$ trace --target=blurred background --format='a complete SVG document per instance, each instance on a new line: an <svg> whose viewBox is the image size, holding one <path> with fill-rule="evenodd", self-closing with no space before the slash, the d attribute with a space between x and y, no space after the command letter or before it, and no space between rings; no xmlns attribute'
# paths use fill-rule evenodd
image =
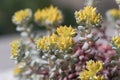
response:
<svg viewBox="0 0 120 80"><path fill-rule="evenodd" d="M76 25L74 15L75 10L78 10L84 7L84 4L85 0L28 0L30 1L26 0L0 0L0 35L8 34L11 33L15 33L15 25L11 22L12 16L14 13L15 12L21 9L30 8L33 10L33 13L38 9L40 8L41 9L48 6L52 4L59 7L62 11L65 17L65 21L64 19L65 22L62 24L67 24L67 25L71 24L72 25ZM104 13L106 12L106 10L113 8L117 8L117 6L114 0L98 0L99 5L97 5L99 12L101 12L104 17Z"/></svg>
<svg viewBox="0 0 120 80"><path fill-rule="evenodd" d="M0 55L1 53L0 60L0 80L7 80L10 78L3 79L3 78L1 79L1 75L6 75L6 72L4 71L10 71L10 73L12 73L12 69L14 65L14 63L11 59L10 61L10 54L11 52L9 44L11 41L19 37L18 33L15 30L15 26L12 22L11 20L14 13L15 12L21 9L30 8L33 10L33 13L38 9L40 8L41 9L48 6L52 4L56 6L58 6L59 9L61 9L64 15L64 22L63 24L76 26L77 24L75 23L74 12L77 10L81 9L85 6L84 4L85 0L0 0ZM99 2L98 6L97 4L98 10L105 18L105 12L110 9L114 8L118 8L118 7L114 0L98 0L98 4ZM39 29L45 29L43 28L36 28Z"/></svg>

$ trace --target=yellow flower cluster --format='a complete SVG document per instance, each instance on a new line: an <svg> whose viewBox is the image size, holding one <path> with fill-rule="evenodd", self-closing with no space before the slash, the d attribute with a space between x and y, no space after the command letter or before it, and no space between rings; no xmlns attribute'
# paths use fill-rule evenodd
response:
<svg viewBox="0 0 120 80"><path fill-rule="evenodd" d="M116 46L120 48L120 36L114 36L112 39L112 40Z"/></svg>
<svg viewBox="0 0 120 80"><path fill-rule="evenodd" d="M58 39L58 36L57 35L53 33L51 36L45 36L41 39L37 40L37 47L42 50L49 50L51 48L49 47L54 47Z"/></svg>
<svg viewBox="0 0 120 80"><path fill-rule="evenodd" d="M62 36L61 38L60 36L58 43L58 48L59 46L60 50L64 50L63 51L68 49L68 48L73 46L74 45L74 41L72 37L66 37Z"/></svg>
<svg viewBox="0 0 120 80"><path fill-rule="evenodd" d="M66 25L64 26L59 26L61 27L57 28L57 31L58 35L66 37L70 36L71 37L75 36L77 34L77 30L72 28L71 26L67 27Z"/></svg>
<svg viewBox="0 0 120 80"><path fill-rule="evenodd" d="M112 17L116 19L120 19L120 10L118 9L112 9L108 11L111 16Z"/></svg>
<svg viewBox="0 0 120 80"><path fill-rule="evenodd" d="M36 22L44 24L57 24L62 22L63 18L61 11L56 7L55 7L51 5L50 7L40 10L37 10L34 15L34 18Z"/></svg>
<svg viewBox="0 0 120 80"><path fill-rule="evenodd" d="M11 42L12 54L13 57L15 58L19 56L19 53L20 49L19 51L20 47L20 42L18 40L14 40L16 41Z"/></svg>
<svg viewBox="0 0 120 80"><path fill-rule="evenodd" d="M53 48L56 49L57 48L64 51L65 50L69 49L68 48L73 46L74 44L73 36L72 38L71 36L77 33L75 31L77 30L73 29L70 25L70 27L64 26L56 29L59 30L58 33L59 35L54 34L54 33L50 36L46 36L41 39L37 40L37 47L42 50L48 50ZM64 29L67 29L65 30L64 31L64 32L62 35L61 30ZM59 32L60 30L60 34ZM66 34L67 32L67 36Z"/></svg>
<svg viewBox="0 0 120 80"><path fill-rule="evenodd" d="M24 23L29 21L32 16L32 11L29 9L25 9L23 10L17 11L14 15L12 19L13 23L19 25L23 24Z"/></svg>
<svg viewBox="0 0 120 80"><path fill-rule="evenodd" d="M15 76L19 75L25 71L24 67L25 63L22 62L18 64L17 65L14 70L14 74Z"/></svg>
<svg viewBox="0 0 120 80"><path fill-rule="evenodd" d="M103 63L100 61L94 62L93 60L89 60L91 61L87 62L87 69L89 70L84 70L81 74L80 72L80 77L78 77L82 80L104 80L104 76L98 76L97 73L103 69Z"/></svg>
<svg viewBox="0 0 120 80"><path fill-rule="evenodd" d="M95 8L91 6L86 6L84 9L77 12L76 10L75 14L76 20L78 24L83 23L84 24L88 24L89 23L93 25L97 25L101 24L102 20L102 17L100 13L97 13L96 8Z"/></svg>

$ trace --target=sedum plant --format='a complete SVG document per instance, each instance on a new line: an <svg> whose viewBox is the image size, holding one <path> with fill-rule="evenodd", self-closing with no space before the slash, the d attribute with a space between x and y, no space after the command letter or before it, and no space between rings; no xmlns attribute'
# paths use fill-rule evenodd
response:
<svg viewBox="0 0 120 80"><path fill-rule="evenodd" d="M78 28L73 28L70 24L69 26L65 25L59 25L62 23L63 19L63 15L61 11L56 7L53 6L47 7L41 10L39 8L33 15L33 12L29 9L25 9L18 11L14 14L12 19L13 23L17 26L16 30L20 32L21 36L21 38L12 42L11 41L11 45L12 51L11 58L15 60L16 66L14 70L14 74L17 78L19 80L119 80L120 76L120 57L119 53L120 49L120 37L119 35L115 35L111 40L109 40L109 36L107 36L105 32L106 30L103 25L102 23L104 22L101 14L97 12L97 8L92 6L93 3L94 5L94 0L88 0L85 2L88 2L86 6L81 10L75 12L75 17L77 25L78 23ZM44 35L40 37L39 36L39 32L38 34L34 34L33 30L33 26L32 19L37 24L40 26L45 26L48 31L49 31L49 35ZM108 12L110 15L108 19L112 19L113 23L115 24L115 19L119 20L119 10L113 10ZM103 40L108 42L106 43L100 42L100 40Z"/></svg>

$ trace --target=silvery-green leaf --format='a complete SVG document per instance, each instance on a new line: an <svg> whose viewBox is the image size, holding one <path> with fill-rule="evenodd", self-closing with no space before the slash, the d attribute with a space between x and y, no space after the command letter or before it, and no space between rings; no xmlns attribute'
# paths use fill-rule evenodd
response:
<svg viewBox="0 0 120 80"><path fill-rule="evenodd" d="M26 29L23 27L17 26L16 29L18 31L24 31Z"/></svg>
<svg viewBox="0 0 120 80"><path fill-rule="evenodd" d="M90 38L94 37L93 36L93 34L89 34L85 37Z"/></svg>
<svg viewBox="0 0 120 80"><path fill-rule="evenodd" d="M49 75L50 79L54 77L54 72L50 73L50 77Z"/></svg>
<svg viewBox="0 0 120 80"><path fill-rule="evenodd" d="M22 32L20 35L23 37L27 37L28 35L28 33L26 32Z"/></svg>
<svg viewBox="0 0 120 80"><path fill-rule="evenodd" d="M64 55L64 59L69 60L71 58L70 55L66 55L68 54Z"/></svg>
<svg viewBox="0 0 120 80"><path fill-rule="evenodd" d="M49 71L52 72L53 72L57 69L56 66L54 67Z"/></svg>
<svg viewBox="0 0 120 80"><path fill-rule="evenodd" d="M85 30L85 27L83 26L78 26L78 29L81 31Z"/></svg>
<svg viewBox="0 0 120 80"><path fill-rule="evenodd" d="M54 55L53 54L50 58L52 59L50 60L56 60L56 56Z"/></svg>
<svg viewBox="0 0 120 80"><path fill-rule="evenodd" d="M82 47L83 50L87 50L89 47L89 45L86 41Z"/></svg>
<svg viewBox="0 0 120 80"><path fill-rule="evenodd" d="M86 38L84 37L79 37L79 40L82 41L86 40Z"/></svg>

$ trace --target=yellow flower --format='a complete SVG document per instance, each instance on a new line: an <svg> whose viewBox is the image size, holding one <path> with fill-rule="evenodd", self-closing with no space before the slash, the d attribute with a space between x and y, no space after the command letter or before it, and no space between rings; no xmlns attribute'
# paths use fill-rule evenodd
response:
<svg viewBox="0 0 120 80"><path fill-rule="evenodd" d="M104 76L94 76L94 78L92 79L97 80L105 80Z"/></svg>
<svg viewBox="0 0 120 80"><path fill-rule="evenodd" d="M49 48L47 44L46 44L48 40L48 37L45 36L41 39L37 40L36 44L37 42L37 47L42 50L48 50Z"/></svg>
<svg viewBox="0 0 120 80"><path fill-rule="evenodd" d="M42 50L49 50L51 48L49 47L54 47L57 42L58 38L58 36L57 35L53 33L51 36L45 36L41 39L37 40L37 47Z"/></svg>
<svg viewBox="0 0 120 80"><path fill-rule="evenodd" d="M79 24L83 23L84 25L89 23L93 25L100 25L102 21L102 17L100 13L97 13L97 12L96 8L95 8L91 6L86 6L83 10L77 11L75 13L76 20L78 24Z"/></svg>
<svg viewBox="0 0 120 80"><path fill-rule="evenodd" d="M116 19L120 19L120 10L118 9L112 9L107 12L111 15L110 16Z"/></svg>
<svg viewBox="0 0 120 80"><path fill-rule="evenodd" d="M14 74L15 76L19 75L25 71L25 64L26 63L22 62L18 64L17 65L14 70Z"/></svg>
<svg viewBox="0 0 120 80"><path fill-rule="evenodd" d="M88 62L87 61L87 65L85 66L87 66L87 70L83 70L83 72L81 72L79 78L82 80L105 80L104 77L104 76L97 75L98 72L102 70L103 70L103 63L100 61L95 62L91 60Z"/></svg>
<svg viewBox="0 0 120 80"><path fill-rule="evenodd" d="M56 45L56 44L58 40L58 36L55 34L53 32L49 39L49 45L53 46Z"/></svg>
<svg viewBox="0 0 120 80"><path fill-rule="evenodd" d="M113 43L118 47L120 48L120 37L118 36L114 36L112 39Z"/></svg>
<svg viewBox="0 0 120 80"><path fill-rule="evenodd" d="M20 41L16 40L12 42L11 42L12 54L12 55L14 58L19 56L20 49L19 51L20 47Z"/></svg>
<svg viewBox="0 0 120 80"><path fill-rule="evenodd" d="M85 70L81 73L80 74L79 78L82 80L89 80L90 76L89 77L89 72L86 70Z"/></svg>
<svg viewBox="0 0 120 80"><path fill-rule="evenodd" d="M58 35L66 37L70 36L71 37L75 36L77 34L77 30L73 28L72 27L72 26L67 27L66 25L64 26L59 26L61 27L57 28L57 31Z"/></svg>
<svg viewBox="0 0 120 80"><path fill-rule="evenodd" d="M91 60L88 62L87 63L87 69L92 72L96 74L97 73L103 69L103 63L100 61L95 62Z"/></svg>
<svg viewBox="0 0 120 80"><path fill-rule="evenodd" d="M61 50L66 50L74 45L74 41L72 37L71 37L57 36L57 35L53 33L51 36L45 36L41 39L37 40L37 42L36 43L38 48L42 50L56 49L57 48Z"/></svg>
<svg viewBox="0 0 120 80"><path fill-rule="evenodd" d="M34 17L35 21L44 25L48 24L52 24L53 25L54 24L58 24L62 22L63 18L61 11L56 7L55 7L51 5L50 7L40 10L38 10L35 12Z"/></svg>
<svg viewBox="0 0 120 80"><path fill-rule="evenodd" d="M70 49L68 48L73 47L74 43L75 43L72 37L67 37L61 36L60 38L59 36L58 47L59 49L64 51L65 50Z"/></svg>
<svg viewBox="0 0 120 80"><path fill-rule="evenodd" d="M25 9L23 10L17 11L14 15L12 19L13 23L19 25L20 25L29 21L32 16L32 11L29 9Z"/></svg>
<svg viewBox="0 0 120 80"><path fill-rule="evenodd" d="M94 75L90 73L94 73L91 71L84 70L82 73L81 72L79 78L82 80L105 80L104 77L105 76L96 76L96 74Z"/></svg>

